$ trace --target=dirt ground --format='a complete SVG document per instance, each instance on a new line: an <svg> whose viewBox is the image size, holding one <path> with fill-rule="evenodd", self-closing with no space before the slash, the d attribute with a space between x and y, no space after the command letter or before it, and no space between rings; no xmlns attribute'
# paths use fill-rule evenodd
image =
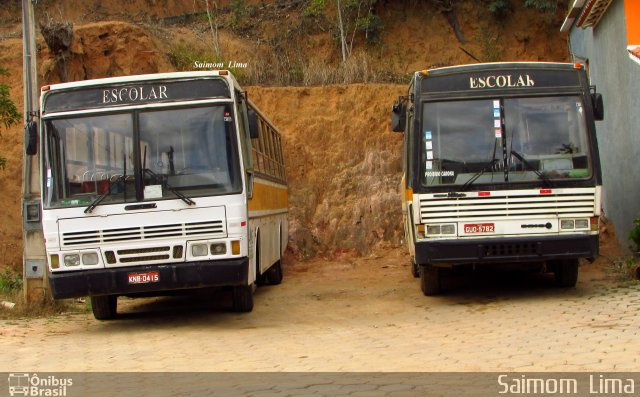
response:
<svg viewBox="0 0 640 397"><path fill-rule="evenodd" d="M194 295L138 299L119 298L119 317L113 321L99 322L86 310L41 318L0 320L0 371L376 371L632 371L639 369L640 345L640 285L636 282L621 283L613 279L609 270L611 257L608 252L593 264L583 263L577 289L557 289L551 275L507 272L454 273L445 280L446 293L437 297L423 297L417 280L410 275L409 259L403 248L390 248L364 258L319 259L287 265L284 284L258 288L253 313L242 314L230 313L230 295L226 290L203 291Z"/></svg>

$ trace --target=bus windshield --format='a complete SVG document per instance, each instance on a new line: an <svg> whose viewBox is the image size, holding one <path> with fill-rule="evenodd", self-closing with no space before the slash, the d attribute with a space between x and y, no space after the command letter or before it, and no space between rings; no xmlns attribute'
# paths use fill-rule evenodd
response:
<svg viewBox="0 0 640 397"><path fill-rule="evenodd" d="M208 196L241 192L241 183L237 150L231 121L230 106L218 105L204 107L178 108L80 117L51 119L45 122L45 206L49 208L90 205L97 198L105 194L102 204L157 200L178 198L178 194L189 197Z"/></svg>
<svg viewBox="0 0 640 397"><path fill-rule="evenodd" d="M460 186L517 182L526 182L583 179L591 177L592 171L589 146L583 104L578 96L554 96L548 97L505 98L439 102L427 102L423 103L421 149L422 186L456 185Z"/></svg>

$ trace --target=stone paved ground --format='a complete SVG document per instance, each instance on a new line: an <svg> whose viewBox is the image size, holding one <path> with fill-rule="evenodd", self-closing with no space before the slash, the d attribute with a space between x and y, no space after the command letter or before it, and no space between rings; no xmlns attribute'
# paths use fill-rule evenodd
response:
<svg viewBox="0 0 640 397"><path fill-rule="evenodd" d="M574 289L556 289L549 275L500 273L463 274L449 277L447 294L437 297L423 297L417 281L410 276L405 254L393 253L383 257L298 264L288 271L283 285L257 289L254 312L247 314L229 313L229 295L224 291L207 292L197 296L138 299L120 298L120 318L106 322L95 321L90 313L70 314L43 318L0 321L0 371L350 371L636 371L640 369L640 288L637 283L622 287L605 277L599 263L582 266L578 286Z"/></svg>

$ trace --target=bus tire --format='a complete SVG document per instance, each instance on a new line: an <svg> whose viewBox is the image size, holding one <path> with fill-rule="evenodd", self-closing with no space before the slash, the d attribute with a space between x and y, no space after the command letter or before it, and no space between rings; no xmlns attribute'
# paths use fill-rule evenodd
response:
<svg viewBox="0 0 640 397"><path fill-rule="evenodd" d="M432 265L420 265L420 279L421 289L424 295L427 296L437 295L440 291L440 269Z"/></svg>
<svg viewBox="0 0 640 397"><path fill-rule="evenodd" d="M282 261L280 258L266 273L266 278L267 284L272 285L276 285L281 284L283 278L283 274Z"/></svg>
<svg viewBox="0 0 640 397"><path fill-rule="evenodd" d="M554 274L555 281L557 286L564 288L575 287L577 283L578 276L579 270L579 259L568 259L566 260L560 261L555 265Z"/></svg>
<svg viewBox="0 0 640 397"><path fill-rule="evenodd" d="M420 269L419 264L418 266L412 258L411 261L411 273L414 278L419 278L420 276Z"/></svg>
<svg viewBox="0 0 640 397"><path fill-rule="evenodd" d="M112 319L116 316L117 312L117 295L107 295L103 296L91 296L91 305L94 316L97 320L107 320Z"/></svg>
<svg viewBox="0 0 640 397"><path fill-rule="evenodd" d="M268 284L268 277L267 272L261 273L260 270L260 250L259 233L256 238L255 264L256 274L256 286L260 286Z"/></svg>
<svg viewBox="0 0 640 397"><path fill-rule="evenodd" d="M233 311L238 313L251 312L253 308L253 289L251 285L239 285L232 288Z"/></svg>

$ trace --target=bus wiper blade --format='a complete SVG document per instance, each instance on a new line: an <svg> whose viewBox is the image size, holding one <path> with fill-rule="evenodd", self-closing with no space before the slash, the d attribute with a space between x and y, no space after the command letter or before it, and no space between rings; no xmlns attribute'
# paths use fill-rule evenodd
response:
<svg viewBox="0 0 640 397"><path fill-rule="evenodd" d="M116 178L117 179L111 180L110 179L109 183L107 191L96 198L84 211L85 214L88 214L92 212L100 203L103 199L111 193L111 189L113 185L122 181L125 179L125 175L121 175Z"/></svg>
<svg viewBox="0 0 640 397"><path fill-rule="evenodd" d="M547 175L541 172L529 163L521 154L514 150L511 150L511 154L524 164L526 168L530 169L529 170L534 172L548 187L552 187L552 184L550 180L547 176Z"/></svg>
<svg viewBox="0 0 640 397"><path fill-rule="evenodd" d="M475 174L467 181L463 184L460 190L463 191L465 190L471 185L483 174L489 169L494 166L495 163L499 161L498 159L494 158L487 163Z"/></svg>
<svg viewBox="0 0 640 397"><path fill-rule="evenodd" d="M169 184L168 182L164 182L164 186L173 193L179 198L187 204L190 205L196 205L196 203L190 198L186 196L170 185ZM147 168L143 168L143 172L148 174L157 179L162 181L162 178L157 174L151 170Z"/></svg>

